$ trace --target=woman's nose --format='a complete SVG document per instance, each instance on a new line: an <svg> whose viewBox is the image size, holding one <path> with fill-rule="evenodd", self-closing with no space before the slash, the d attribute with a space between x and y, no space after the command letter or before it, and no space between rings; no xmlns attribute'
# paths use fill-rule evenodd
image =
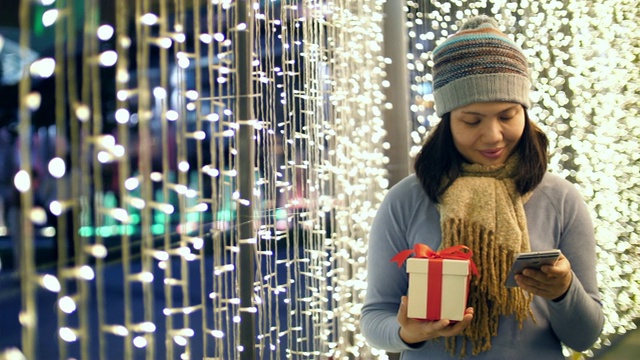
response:
<svg viewBox="0 0 640 360"><path fill-rule="evenodd" d="M484 141L488 143L495 142L502 140L502 128L500 122L497 120L492 120L485 122L483 129L483 137Z"/></svg>

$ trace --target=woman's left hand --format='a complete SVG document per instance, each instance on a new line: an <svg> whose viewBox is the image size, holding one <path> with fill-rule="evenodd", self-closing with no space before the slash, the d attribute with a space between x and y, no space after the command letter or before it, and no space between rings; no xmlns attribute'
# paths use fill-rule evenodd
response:
<svg viewBox="0 0 640 360"><path fill-rule="evenodd" d="M555 265L545 265L540 270L530 269L525 269L522 273L515 276L516 283L524 290L541 297L551 300L561 298L568 290L572 280L571 263L562 253Z"/></svg>

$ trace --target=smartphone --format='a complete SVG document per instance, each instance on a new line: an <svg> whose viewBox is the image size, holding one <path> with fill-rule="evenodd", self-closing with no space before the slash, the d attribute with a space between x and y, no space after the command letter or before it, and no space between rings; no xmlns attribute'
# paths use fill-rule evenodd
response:
<svg viewBox="0 0 640 360"><path fill-rule="evenodd" d="M518 286L515 280L515 275L521 273L525 268L539 269L544 265L554 265L562 252L558 249L552 249L554 250L549 250L534 252L521 253L517 255L507 277L505 285L510 288Z"/></svg>

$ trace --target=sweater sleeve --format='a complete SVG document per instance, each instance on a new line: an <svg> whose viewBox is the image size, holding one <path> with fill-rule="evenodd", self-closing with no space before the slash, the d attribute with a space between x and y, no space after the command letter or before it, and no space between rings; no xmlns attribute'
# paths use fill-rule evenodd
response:
<svg viewBox="0 0 640 360"><path fill-rule="evenodd" d="M399 335L400 326L397 320L397 314L402 296L406 295L408 280L405 266L399 267L390 261L392 257L400 251L410 248L406 238L406 224L411 214L410 209L412 201L405 201L407 180L397 185L388 192L376 214L369 236L367 267L367 291L361 315L360 324L362 333L370 345L379 349L395 352L400 352L413 348L403 342Z"/></svg>
<svg viewBox="0 0 640 360"><path fill-rule="evenodd" d="M597 282L594 228L587 207L578 191L571 185L567 185L568 190L557 209L561 223L561 230L559 247L563 253L570 261L573 273L573 280L565 297L559 301L549 301L550 321L553 330L561 341L567 346L577 351L584 351L591 347L601 334L604 322L604 315L599 296L599 288Z"/></svg>

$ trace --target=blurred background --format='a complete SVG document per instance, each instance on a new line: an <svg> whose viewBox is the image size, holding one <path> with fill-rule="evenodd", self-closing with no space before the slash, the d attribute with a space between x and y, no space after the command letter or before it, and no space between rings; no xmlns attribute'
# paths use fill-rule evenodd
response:
<svg viewBox="0 0 640 360"><path fill-rule="evenodd" d="M574 181L592 211L598 244L598 273L607 321L602 337L590 350L577 355L566 349L567 358L630 359L639 352L638 320L640 216L640 85L640 35L637 0L563 1L256 0L252 1L198 0L67 0L3 1L0 13L0 319L0 360L17 348L27 359L72 358L209 358L213 359L264 358L382 359L396 356L369 347L358 332L358 316L365 290L367 234L377 207L389 187L411 172L411 160L436 122L431 91L430 52L438 42L456 31L464 18L477 14L493 15L524 49L531 62L535 106L529 112L551 139L551 171Z"/></svg>

